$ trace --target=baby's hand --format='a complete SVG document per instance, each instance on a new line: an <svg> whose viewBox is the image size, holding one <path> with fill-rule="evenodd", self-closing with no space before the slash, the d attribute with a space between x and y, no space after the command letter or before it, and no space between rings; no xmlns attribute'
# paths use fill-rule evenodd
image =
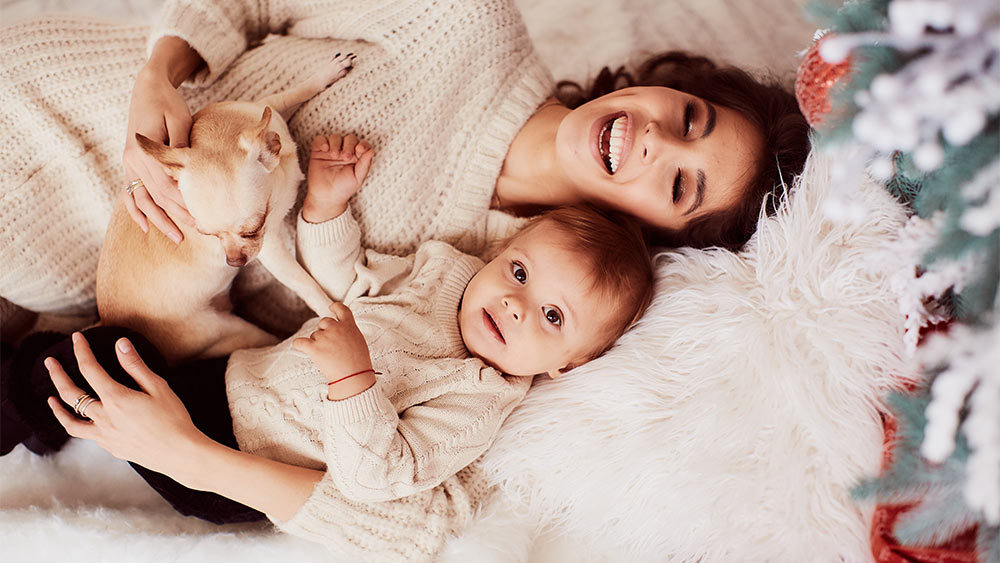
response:
<svg viewBox="0 0 1000 563"><path fill-rule="evenodd" d="M333 317L322 317L317 328L308 338L303 337L297 338L292 342L292 347L308 355L326 377L328 382L333 382L360 371L372 369L370 352L364 337L357 326L351 310L341 303L335 302L329 307Z"/></svg>
<svg viewBox="0 0 1000 563"><path fill-rule="evenodd" d="M313 141L307 176L308 189L302 211L303 218L308 222L317 223L337 217L347 210L347 202L358 190L367 176L374 154L372 147L366 142L360 141L356 135L350 134L345 137L334 134L327 137L317 136Z"/></svg>

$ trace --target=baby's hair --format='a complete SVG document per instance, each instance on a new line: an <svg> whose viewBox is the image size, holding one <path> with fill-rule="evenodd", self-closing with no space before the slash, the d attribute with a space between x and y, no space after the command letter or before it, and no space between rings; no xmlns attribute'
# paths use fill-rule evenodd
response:
<svg viewBox="0 0 1000 563"><path fill-rule="evenodd" d="M626 215L588 205L557 207L536 217L520 232L526 232L546 221L568 235L570 251L587 259L593 276L593 287L608 297L608 305L616 308L618 314L613 315L602 333L603 338L588 360L601 355L627 330L639 319L653 298L654 288L652 263L642 229L637 221Z"/></svg>

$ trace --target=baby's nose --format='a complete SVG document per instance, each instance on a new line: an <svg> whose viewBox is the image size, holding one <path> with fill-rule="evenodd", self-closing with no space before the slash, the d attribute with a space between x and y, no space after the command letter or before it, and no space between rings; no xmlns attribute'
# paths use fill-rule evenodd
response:
<svg viewBox="0 0 1000 563"><path fill-rule="evenodd" d="M515 320L520 320L522 316L520 305L516 299L509 297L505 297L503 300L503 304L504 306Z"/></svg>

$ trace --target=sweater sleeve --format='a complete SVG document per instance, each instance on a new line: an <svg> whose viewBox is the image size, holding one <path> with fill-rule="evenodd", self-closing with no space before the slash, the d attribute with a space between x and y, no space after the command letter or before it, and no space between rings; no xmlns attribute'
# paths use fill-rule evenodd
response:
<svg viewBox="0 0 1000 563"><path fill-rule="evenodd" d="M192 84L201 85L211 83L247 50L270 34L284 34L307 38L335 38L349 40L361 40L377 44L393 52L412 48L420 34L439 21L458 22L480 20L496 11L488 6L465 0L456 0L432 3L415 0L310 0L167 0L150 36L148 50L162 36L176 36L186 41L206 61L206 67L190 80Z"/></svg>
<svg viewBox="0 0 1000 563"><path fill-rule="evenodd" d="M487 449L495 438L501 424L527 391L531 378L504 376L474 360L452 359L443 364L439 361L423 369L443 369L440 380L446 390L398 413L378 383L361 394L339 401L329 401L325 403L326 423L323 442L327 460L327 473L319 487L334 487L347 498L358 501L384 501L405 497L436 486L472 462Z"/></svg>
<svg viewBox="0 0 1000 563"><path fill-rule="evenodd" d="M388 292L411 273L415 256L401 257L380 254L371 250L363 251L360 242L360 229L349 208L338 217L321 223L308 223L299 213L296 231L296 246L298 257L303 266L323 288L331 298L348 304L356 298L363 295L373 296Z"/></svg>

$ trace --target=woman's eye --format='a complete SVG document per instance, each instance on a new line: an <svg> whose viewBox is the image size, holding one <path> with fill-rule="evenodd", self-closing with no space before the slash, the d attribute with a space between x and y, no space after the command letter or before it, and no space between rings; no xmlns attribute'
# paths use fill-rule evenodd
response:
<svg viewBox="0 0 1000 563"><path fill-rule="evenodd" d="M672 199L675 204L679 202L684 193L684 190L682 184L681 172L679 168L678 170L673 183L672 194Z"/></svg>
<svg viewBox="0 0 1000 563"><path fill-rule="evenodd" d="M684 115L684 131L683 136L686 137L692 132L693 128L693 117L694 113L695 105L693 100L689 100L685 106Z"/></svg>
<svg viewBox="0 0 1000 563"><path fill-rule="evenodd" d="M524 284L527 278L527 272L521 264L517 262L512 262L511 271L513 276L519 283Z"/></svg>
<svg viewBox="0 0 1000 563"><path fill-rule="evenodd" d="M558 309L548 306L543 306L543 313L547 321L554 325L558 326L562 326L562 317Z"/></svg>

